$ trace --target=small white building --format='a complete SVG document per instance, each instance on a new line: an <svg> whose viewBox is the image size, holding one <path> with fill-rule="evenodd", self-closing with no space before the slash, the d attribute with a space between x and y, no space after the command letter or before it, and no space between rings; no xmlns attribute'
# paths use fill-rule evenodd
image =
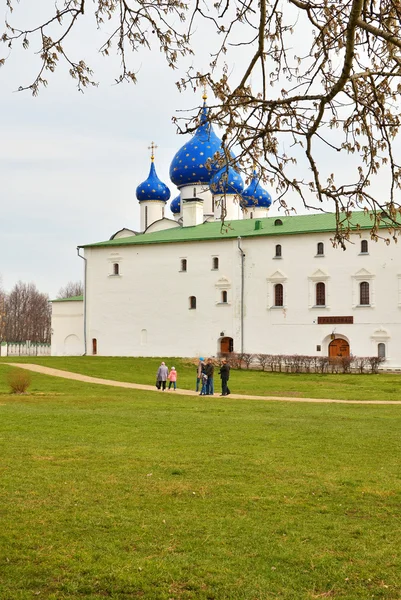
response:
<svg viewBox="0 0 401 600"><path fill-rule="evenodd" d="M85 349L84 336L84 305L83 296L70 297L72 298L52 300L52 328L51 347L53 356L78 356L84 354Z"/></svg>
<svg viewBox="0 0 401 600"><path fill-rule="evenodd" d="M401 369L401 250L399 245L372 241L370 237L371 220L369 214L355 212L352 218L353 235L346 251L334 248L331 241L335 228L335 214L310 214L301 216L267 217L272 198L261 186L256 171L247 189L233 165L213 170L213 160L221 147L221 142L207 121L207 110L204 106L198 131L173 157L169 176L180 192L170 205L172 216L164 214L171 191L157 177L152 155L149 177L136 189L141 208L141 234L124 229L106 241L83 246L85 262L85 299L53 303L52 355L84 353L117 356L188 356L211 355L230 351L271 354L386 356L385 369ZM225 216L222 228L221 213Z"/></svg>

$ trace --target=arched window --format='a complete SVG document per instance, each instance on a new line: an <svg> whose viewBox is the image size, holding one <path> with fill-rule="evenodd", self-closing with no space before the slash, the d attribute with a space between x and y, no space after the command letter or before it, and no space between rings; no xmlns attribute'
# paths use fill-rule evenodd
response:
<svg viewBox="0 0 401 600"><path fill-rule="evenodd" d="M225 290L223 290L221 294L221 299L222 303L227 303L228 299L226 298L228 298L227 291Z"/></svg>
<svg viewBox="0 0 401 600"><path fill-rule="evenodd" d="M274 306L279 307L283 306L283 286L280 282L274 286Z"/></svg>
<svg viewBox="0 0 401 600"><path fill-rule="evenodd" d="M278 243L275 247L275 257L282 257L282 246L279 244Z"/></svg>
<svg viewBox="0 0 401 600"><path fill-rule="evenodd" d="M190 296L189 299L189 308L192 309L196 309L196 297L194 296Z"/></svg>
<svg viewBox="0 0 401 600"><path fill-rule="evenodd" d="M362 240L361 243L361 253L368 253L368 241L366 240Z"/></svg>
<svg viewBox="0 0 401 600"><path fill-rule="evenodd" d="M318 282L316 285L316 306L325 306L326 304L325 291L325 284L322 282Z"/></svg>
<svg viewBox="0 0 401 600"><path fill-rule="evenodd" d="M181 270L182 272L186 272L187 270L187 259L181 259Z"/></svg>
<svg viewBox="0 0 401 600"><path fill-rule="evenodd" d="M250 212L250 219L253 219L253 212Z"/></svg>
<svg viewBox="0 0 401 600"><path fill-rule="evenodd" d="M115 275L119 275L119 265L118 263L114 263L113 266L113 274Z"/></svg>
<svg viewBox="0 0 401 600"><path fill-rule="evenodd" d="M281 219L277 219L274 221L274 225L276 226L283 225L283 223Z"/></svg>
<svg viewBox="0 0 401 600"><path fill-rule="evenodd" d="M379 343L378 346L378 357L384 359L386 356L386 348L385 343Z"/></svg>
<svg viewBox="0 0 401 600"><path fill-rule="evenodd" d="M367 282L361 282L360 285L360 305L368 305L370 304L369 283Z"/></svg>
<svg viewBox="0 0 401 600"><path fill-rule="evenodd" d="M324 246L323 242L319 242L317 245L317 255L324 255Z"/></svg>
<svg viewBox="0 0 401 600"><path fill-rule="evenodd" d="M145 229L147 229L148 225L148 208L149 207L145 206Z"/></svg>
<svg viewBox="0 0 401 600"><path fill-rule="evenodd" d="M218 270L219 268L219 258L217 257L213 257L212 265L213 270Z"/></svg>

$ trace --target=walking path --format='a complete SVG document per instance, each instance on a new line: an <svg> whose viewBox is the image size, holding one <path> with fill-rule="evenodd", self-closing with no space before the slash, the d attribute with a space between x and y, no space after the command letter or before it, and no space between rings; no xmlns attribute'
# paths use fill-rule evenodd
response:
<svg viewBox="0 0 401 600"><path fill-rule="evenodd" d="M124 382L99 378L61 370L47 367L35 364L21 363L3 363L15 367L17 367L31 371L72 380L76 380L88 383L133 389L152 391L156 393L162 393L154 388L156 386ZM324 399L266 396L230 394L230 398L239 399L246 399L270 401L293 402L324 403L353 404L363 404L384 405L399 404L401 407L401 401L355 400ZM199 396L199 393L191 390L177 389L176 392L166 390L166 393L190 396Z"/></svg>

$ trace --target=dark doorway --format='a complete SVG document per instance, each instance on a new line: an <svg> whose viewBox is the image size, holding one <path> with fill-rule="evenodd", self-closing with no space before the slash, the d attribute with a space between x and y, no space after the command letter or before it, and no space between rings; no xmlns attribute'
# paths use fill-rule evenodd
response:
<svg viewBox="0 0 401 600"><path fill-rule="evenodd" d="M94 338L92 340L92 355L97 355L97 340L98 339Z"/></svg>

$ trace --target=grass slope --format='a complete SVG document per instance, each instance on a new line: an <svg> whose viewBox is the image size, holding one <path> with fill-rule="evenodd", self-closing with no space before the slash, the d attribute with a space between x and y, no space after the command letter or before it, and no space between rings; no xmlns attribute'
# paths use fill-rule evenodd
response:
<svg viewBox="0 0 401 600"><path fill-rule="evenodd" d="M140 598L147 600L245 600L307 600L321 598L348 600L379 598L394 600L401 597L399 508L401 500L400 440L401 414L398 406L328 405L275 403L191 397L91 385L33 374L32 394L24 396L9 396L4 378L10 367L0 364L0 508L2 516L0 543L0 599L27 600L37 597L49 600L91 600Z"/></svg>
<svg viewBox="0 0 401 600"><path fill-rule="evenodd" d="M401 376L397 374L360 375L304 374L269 373L251 370L235 371L231 370L230 387L233 393L242 394L299 397L343 399L348 400L401 400ZM60 369L107 379L154 385L157 369L161 361L166 359L166 364L170 367L174 365L178 372L178 386L187 389L195 389L196 367L187 360L176 358L164 359L160 358L94 357L17 357L9 358L3 357L0 362L30 362ZM215 389L218 394L221 390L218 369L215 370Z"/></svg>

